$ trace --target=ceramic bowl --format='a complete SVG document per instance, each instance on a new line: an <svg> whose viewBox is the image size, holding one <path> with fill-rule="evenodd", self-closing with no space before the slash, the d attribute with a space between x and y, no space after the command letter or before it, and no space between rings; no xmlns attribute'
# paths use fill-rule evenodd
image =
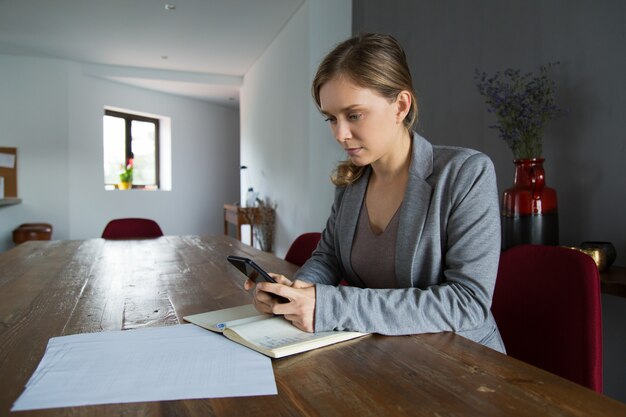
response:
<svg viewBox="0 0 626 417"><path fill-rule="evenodd" d="M585 241L580 244L580 248L586 251L597 253L598 258L600 263L596 262L600 271L604 270L612 265L616 258L616 251L614 247L611 242L595 241ZM596 258L591 254L595 261Z"/></svg>

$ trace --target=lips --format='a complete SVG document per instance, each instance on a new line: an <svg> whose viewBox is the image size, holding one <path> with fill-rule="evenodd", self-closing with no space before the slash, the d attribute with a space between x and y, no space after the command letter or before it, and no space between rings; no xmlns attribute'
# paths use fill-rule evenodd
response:
<svg viewBox="0 0 626 417"><path fill-rule="evenodd" d="M353 156L357 154L361 151L362 148L358 147L359 148L344 148L346 152L347 152L349 156Z"/></svg>

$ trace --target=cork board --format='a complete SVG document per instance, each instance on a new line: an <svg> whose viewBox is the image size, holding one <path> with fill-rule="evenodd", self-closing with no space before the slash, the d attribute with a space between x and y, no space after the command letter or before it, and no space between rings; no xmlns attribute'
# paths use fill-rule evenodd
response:
<svg viewBox="0 0 626 417"><path fill-rule="evenodd" d="M4 178L4 198L17 198L17 148L7 147L0 147L0 176Z"/></svg>

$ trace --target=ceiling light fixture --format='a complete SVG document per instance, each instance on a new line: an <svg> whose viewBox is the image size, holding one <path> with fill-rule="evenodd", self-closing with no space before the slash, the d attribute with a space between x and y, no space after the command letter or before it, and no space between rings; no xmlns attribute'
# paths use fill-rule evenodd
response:
<svg viewBox="0 0 626 417"><path fill-rule="evenodd" d="M165 10L168 11L174 11L176 8L177 7L173 4L171 4L167 3L166 5L165 3Z"/></svg>

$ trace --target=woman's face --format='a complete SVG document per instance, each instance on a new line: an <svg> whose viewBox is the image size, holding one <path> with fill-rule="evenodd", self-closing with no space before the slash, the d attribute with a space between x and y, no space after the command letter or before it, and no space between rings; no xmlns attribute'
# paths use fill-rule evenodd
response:
<svg viewBox="0 0 626 417"><path fill-rule="evenodd" d="M371 89L358 86L346 77L338 76L323 84L320 89L320 108L330 125L331 131L338 142L346 151L352 162L358 166L370 164L390 158L398 147L398 142L407 132L402 122L410 104L410 95L407 107L406 98L401 93L395 101L390 101Z"/></svg>

